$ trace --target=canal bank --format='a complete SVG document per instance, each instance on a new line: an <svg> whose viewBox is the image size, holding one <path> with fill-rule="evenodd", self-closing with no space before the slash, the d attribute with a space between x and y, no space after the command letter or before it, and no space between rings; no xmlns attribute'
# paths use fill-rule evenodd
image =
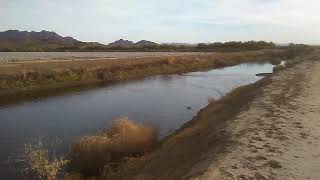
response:
<svg viewBox="0 0 320 180"><path fill-rule="evenodd" d="M27 100L31 100L35 98L44 97L60 94L70 91L74 91L84 89L98 85L102 85L129 80L139 79L156 75L180 74L189 72L230 66L248 62L262 62L271 61L275 63L279 63L281 58L285 58L288 54L287 50L262 50L258 51L253 51L226 53L208 53L204 54L200 53L196 55L174 56L155 57L141 58L108 60L93 60L71 61L52 61L38 62L36 61L28 62L8 63L0 65L0 104L10 104Z"/></svg>
<svg viewBox="0 0 320 180"><path fill-rule="evenodd" d="M59 96L52 101L50 99L46 100L37 100L33 102L15 106L11 106L2 108L3 122L8 125L18 123L20 127L25 129L21 131L18 129L13 130L4 126L3 136L5 141L4 149L20 146L28 141L9 135L5 132L20 132L23 138L51 135L57 129L61 131L59 135L63 136L68 144L75 136L71 137L63 133L68 132L72 132L73 125L78 124L74 127L90 127L94 124L90 132L95 132L102 127L105 126L106 120L111 120L120 116L126 116L121 108L121 112L111 117L106 118L103 114L97 113L96 108L101 109L104 113L106 108L114 106L117 99L110 101L110 97L124 97L124 105L120 103L118 107L122 107L129 102L131 102L130 97L134 97L137 92L143 94L143 97L131 101L138 102L138 100L152 99L156 97L159 99L143 106L143 103L137 103L141 105L133 107L154 107L159 110L163 107L168 107L168 112L174 112L173 119L162 117L167 112L157 112L161 115L149 118L142 110L139 114L135 109L131 112L140 116L132 118L139 121L144 119L155 120L169 127L164 135L172 132L194 116L196 112L208 103L208 98L213 96L219 98L239 86L252 83L260 79L256 74L263 73L269 73L272 68L271 64L259 62L258 64L252 63L240 65L233 67L178 75L153 77L146 81L147 86L141 89L137 88L145 83L137 81L128 86L127 82L123 87L120 85L117 91L115 90L109 92L108 88L101 91L101 93L93 92L86 94L85 99L81 98L83 94L79 93L63 96ZM108 102L109 99L111 106L107 106L103 103L98 103L98 105L93 107L93 114L97 114L99 118L87 116L80 112L88 112L91 102ZM161 103L165 96L158 96L162 93L167 95L174 94L169 100L177 102L177 107L168 106ZM150 98L145 98L146 92L142 89L149 90L155 87L155 94L150 93ZM119 89L125 90L122 95L112 95L112 92L118 92ZM87 130L79 132L77 129L78 136L82 136L89 132ZM66 125L65 117L72 120L70 126ZM164 123L162 121L178 123L171 129L172 125ZM77 118L70 116L69 112L79 114ZM68 109L67 106L80 105L73 108L75 111ZM10 167L6 164L7 154L2 162L5 166ZM181 103L181 99L187 99L190 103ZM23 133L32 132L38 133L31 136ZM111 94L108 99L101 98L106 94ZM193 91L181 94L188 89L196 89ZM180 123L175 117L184 118ZM89 122L89 126L78 122ZM92 122L98 119L98 125ZM130 95L130 88L135 95ZM167 88L174 92L166 92ZM10 154L10 158L14 158L14 154ZM185 97L192 97L197 99L189 99ZM130 107L124 111L130 112ZM13 165L11 170L17 170ZM94 98L94 94L98 94L97 98ZM87 105L81 106L85 101ZM58 122L63 122L61 127ZM45 131L44 135L39 131ZM220 88L218 84L223 84ZM176 85L181 88L176 89ZM12 148L9 152L14 152ZM83 120L79 121L80 116ZM158 103L161 107L156 106ZM159 89L156 87L164 87ZM174 100L178 97L178 101ZM186 118L183 114L187 114ZM31 115L35 117L27 117ZM74 100L80 103L73 102ZM62 110L65 109L65 114ZM48 113L49 112L57 112L55 113ZM160 124L155 124L156 127ZM45 129L48 125L48 130ZM67 104L60 104L66 102ZM114 112L112 110L107 112ZM25 123L28 127L24 126Z"/></svg>
<svg viewBox="0 0 320 180"><path fill-rule="evenodd" d="M320 125L318 119L319 115L319 73L320 66L319 53L311 55L305 55L300 63L296 65L291 64L288 68L262 80L254 84L241 87L233 91L215 104L208 106L199 112L196 117L167 139L154 151L140 158L132 158L122 165L121 170L115 173L111 173L103 179L141 179L156 180L195 179L200 180L223 179L310 179L315 180L319 178L320 167L318 157L320 146L318 139Z"/></svg>
<svg viewBox="0 0 320 180"><path fill-rule="evenodd" d="M30 102L26 102L14 105L0 107L1 124L1 129L0 134L2 138L0 145L2 152L0 156L1 161L6 168L2 169L6 174L5 169L10 166L6 162L8 158L14 159L23 153L24 144L38 137L58 138L63 142L56 147L56 152L60 154L66 154L69 150L69 145L82 136L94 135L104 127L108 127L114 119L121 117L128 117L139 123L147 123L158 129L162 138L173 132L197 114L199 110L207 105L210 98L219 99L227 93L240 86L253 83L263 78L255 75L258 73L270 73L273 69L273 65L269 63L246 63L230 67L189 73L178 75L168 75L156 76L141 80L119 83L115 85L102 87L95 89L56 96L44 99L36 99ZM15 174L17 167L13 165L10 173Z"/></svg>

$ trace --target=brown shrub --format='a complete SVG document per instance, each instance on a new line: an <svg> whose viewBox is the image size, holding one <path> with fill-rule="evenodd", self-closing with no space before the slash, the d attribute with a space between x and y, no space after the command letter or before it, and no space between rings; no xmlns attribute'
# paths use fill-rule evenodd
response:
<svg viewBox="0 0 320 180"><path fill-rule="evenodd" d="M71 160L71 170L76 172L80 172L86 175L99 175L103 170L105 166L116 166L122 161L124 157L131 157L141 155L145 152L150 149L157 139L157 131L153 127L143 124L139 124L135 123L127 118L121 118L114 121L111 127L105 129L100 133L96 136L83 137L77 142L72 144L70 152Z"/></svg>
<svg viewBox="0 0 320 180"><path fill-rule="evenodd" d="M50 156L49 151L44 145L41 140L38 143L34 144L26 144L25 146L24 159L25 162L28 166L26 170L30 173L34 173L38 175L39 179L52 180L56 179L59 172L62 168L65 165L70 161L66 160L65 160L61 158L56 158L55 156L51 157Z"/></svg>

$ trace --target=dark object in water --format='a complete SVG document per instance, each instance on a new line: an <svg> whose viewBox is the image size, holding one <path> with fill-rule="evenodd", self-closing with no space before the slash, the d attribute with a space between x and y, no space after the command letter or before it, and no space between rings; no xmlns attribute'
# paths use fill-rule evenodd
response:
<svg viewBox="0 0 320 180"><path fill-rule="evenodd" d="M273 74L271 73L260 73L256 74L256 76L267 76Z"/></svg>
<svg viewBox="0 0 320 180"><path fill-rule="evenodd" d="M190 110L193 108L189 106L188 105L187 109Z"/></svg>

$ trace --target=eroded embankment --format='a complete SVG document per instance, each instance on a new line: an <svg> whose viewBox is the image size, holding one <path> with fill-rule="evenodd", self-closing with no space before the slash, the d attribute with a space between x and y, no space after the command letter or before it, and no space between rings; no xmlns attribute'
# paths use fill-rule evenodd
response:
<svg viewBox="0 0 320 180"><path fill-rule="evenodd" d="M181 179L282 179L318 179L320 170L319 157L320 148L319 141L319 107L319 72L320 67L319 56L303 57L303 62L281 71L254 84L236 89L219 101L211 104L200 112L193 120L167 139L154 151L140 158L128 160L117 172L107 172L105 179L128 179L132 180L145 179L149 180L160 179L172 180Z"/></svg>
<svg viewBox="0 0 320 180"><path fill-rule="evenodd" d="M210 68L215 68L235 65L246 62L253 62L274 61L279 62L279 59L287 55L285 50L264 50L262 51L254 51L231 53L215 53L173 57L142 58L132 59L102 60L78 61L65 61L18 63L4 64L0 66L0 94L1 100L0 104L5 104L27 97L39 97L46 94L54 93L60 91L66 91L72 87L99 83L108 83L145 77L153 75L182 73Z"/></svg>

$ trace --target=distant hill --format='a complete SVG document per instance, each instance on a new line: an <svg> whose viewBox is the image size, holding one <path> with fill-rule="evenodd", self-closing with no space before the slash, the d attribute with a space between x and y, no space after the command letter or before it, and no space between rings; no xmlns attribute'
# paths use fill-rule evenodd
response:
<svg viewBox="0 0 320 180"><path fill-rule="evenodd" d="M13 30L7 30L9 31L0 32L0 51L64 51L181 51L188 52L186 51L221 52L239 51L277 48L277 47L273 42L257 41L238 42L234 41L226 42L222 43L220 42L195 44L179 43L174 43L158 44L152 41L142 40L135 43L132 41L121 39L107 45L96 42L83 42L70 37L64 37L54 32L46 31L37 32L31 31L32 32ZM301 46L303 45L289 44L289 47L294 47Z"/></svg>
<svg viewBox="0 0 320 180"><path fill-rule="evenodd" d="M121 39L107 45L95 42L82 42L71 37L64 37L54 32L46 31L37 32L31 31L32 32L25 31L11 30L7 30L9 31L0 32L0 51L102 51L125 50L138 50L145 47L153 47L159 44L146 40L142 40L136 43L128 40Z"/></svg>
<svg viewBox="0 0 320 180"><path fill-rule="evenodd" d="M154 46L158 45L157 43L145 40L142 40L136 43L135 43L132 41L121 39L119 40L118 40L107 45L109 47L121 47L128 48L137 47L150 46Z"/></svg>
<svg viewBox="0 0 320 180"><path fill-rule="evenodd" d="M145 40L142 40L140 41L136 43L135 42L135 46L139 47L144 46L155 46L160 45L154 42Z"/></svg>
<svg viewBox="0 0 320 180"><path fill-rule="evenodd" d="M38 51L55 49L64 48L73 48L78 45L82 43L82 42L75 39L71 37L63 37L54 32L44 31L38 32L30 31L32 32L23 31L11 30L7 30L9 31L0 32L0 50L7 50L20 51L18 50L25 51Z"/></svg>
<svg viewBox="0 0 320 180"><path fill-rule="evenodd" d="M119 40L118 40L107 45L109 47L129 47L134 46L135 43L131 41L122 39L121 39Z"/></svg>

